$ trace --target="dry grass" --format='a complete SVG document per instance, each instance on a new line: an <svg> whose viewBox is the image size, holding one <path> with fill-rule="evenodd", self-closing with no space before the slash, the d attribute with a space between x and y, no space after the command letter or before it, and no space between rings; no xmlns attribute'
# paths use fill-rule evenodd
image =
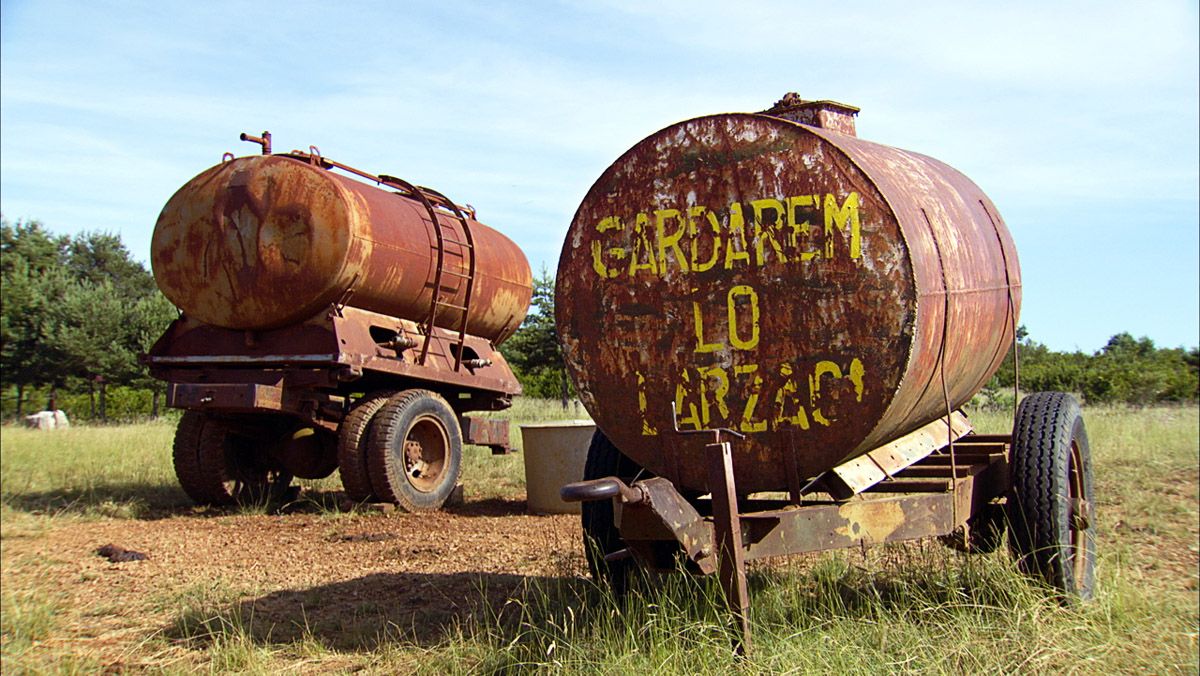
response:
<svg viewBox="0 0 1200 676"><path fill-rule="evenodd" d="M169 425L74 429L63 434L40 434L9 428L0 431L3 666L5 673L82 673L110 669L260 673L338 671L452 673L566 672L765 673L1197 673L1198 590L1200 414L1193 408L1085 410L1095 460L1100 546L1098 598L1092 603L1063 608L1014 572L1006 554L966 557L928 542L797 558L754 568L751 579L756 653L750 662L738 662L727 651L730 639L713 581L674 576L659 578L627 599L617 600L581 577L578 553L565 551L557 521L525 521L525 533L498 552L474 555L449 548L429 555L445 564L447 574L375 573L371 565L394 571L394 545L351 542L346 551L383 552L379 562L357 554L326 574L317 563L289 567L286 552L273 552L265 568L252 557L192 572L186 550L138 569L139 564L96 564L59 544L69 532L156 534L168 527L231 552L253 551L255 538L281 537L300 548L307 537L336 542L393 528L405 531L417 522L368 514L282 516L194 512L174 484L169 461ZM520 456L494 458L479 448L467 460L469 508L444 524L477 524L491 504L512 504L523 492ZM543 403L515 417L529 421L562 416L556 403ZM455 557L486 564L495 574L455 575ZM1004 415L980 414L972 417L982 431L1002 431L1008 423ZM396 614L393 605L417 599L432 601L427 614ZM447 595L468 609L440 615L434 611ZM525 516L493 516L496 532ZM438 631L415 631L411 624L426 616ZM309 486L318 495L335 490L326 482ZM364 592L361 601L345 601L346 589ZM513 556L517 543L541 554ZM419 591L429 583L441 591L432 598ZM247 541L234 548L233 534Z"/></svg>

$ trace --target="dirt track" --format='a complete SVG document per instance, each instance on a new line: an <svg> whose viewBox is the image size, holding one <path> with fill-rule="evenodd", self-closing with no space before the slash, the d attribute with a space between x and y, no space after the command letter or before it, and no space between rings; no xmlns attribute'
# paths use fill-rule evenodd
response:
<svg viewBox="0 0 1200 676"><path fill-rule="evenodd" d="M257 515L185 514L150 520L54 521L35 538L13 533L3 541L4 584L11 589L46 588L46 580L55 580L68 631L56 633L56 641L88 643L110 665L120 664L133 646L157 631L175 639L188 632L187 607L196 612L252 618L254 634L269 634L273 643L301 637L304 627L326 646L351 649L374 645L385 628L425 645L438 641L445 628L477 611L486 595L489 605L500 604L531 578L572 576L584 573L578 516L532 516L524 513L524 501L484 501L433 514L323 514ZM111 563L95 553L97 548L110 543L148 555L145 561ZM192 627L207 618L195 616Z"/></svg>

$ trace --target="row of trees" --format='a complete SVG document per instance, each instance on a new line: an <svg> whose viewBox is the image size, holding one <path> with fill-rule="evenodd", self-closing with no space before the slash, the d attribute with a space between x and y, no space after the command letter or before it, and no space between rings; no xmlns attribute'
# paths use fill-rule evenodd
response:
<svg viewBox="0 0 1200 676"><path fill-rule="evenodd" d="M77 397L88 392L93 415L105 418L105 393L110 385L120 386L130 402L149 392L155 414L161 385L150 378L138 359L178 313L158 290L148 270L132 257L116 234L84 233L71 237L51 234L37 221L10 223L0 218L0 356L6 412L19 414L31 406L41 408L43 401L30 402L31 391L41 394L61 388ZM1020 344L1020 384L1023 391L1053 390L1079 393L1087 403L1122 403L1141 405L1165 402L1196 402L1200 393L1200 349L1159 348L1148 338L1136 339L1126 332L1114 336L1096 353L1057 352L1029 338L1022 327L1017 334ZM520 329L502 348L529 396L567 400L573 395L557 339L553 277L544 268L535 280L532 307ZM1012 354L985 389L985 398L999 400L1013 384Z"/></svg>
<svg viewBox="0 0 1200 676"><path fill-rule="evenodd" d="M117 235L97 232L79 234L72 237L51 234L37 221L11 223L0 218L0 358L5 394L16 398L4 408L19 415L31 406L39 409L46 402L27 399L35 389L40 393L60 389L93 394L93 411L99 418L106 418L106 394L109 384L147 390L157 394L162 388L150 378L137 359L178 313L158 290L151 275L140 262L134 260Z"/></svg>
<svg viewBox="0 0 1200 676"><path fill-rule="evenodd" d="M1115 334L1101 349L1091 354L1080 352L1056 352L1030 338L1022 326L1018 331L1020 387L1022 391L1062 391L1080 394L1087 404L1122 403L1141 406L1158 403L1196 402L1200 393L1200 349L1159 348L1147 337L1136 339L1128 333ZM1001 368L989 384L988 391L999 391L1012 388L1015 375L1011 351Z"/></svg>
<svg viewBox="0 0 1200 676"><path fill-rule="evenodd" d="M1103 348L1094 353L1054 351L1030 338L1023 326L1018 329L1020 385L1021 391L1063 391L1081 395L1087 404L1121 403L1141 406L1158 403L1196 402L1200 396L1200 349L1159 348L1148 338L1136 339L1127 332L1114 335ZM535 280L532 306L523 326L502 348L521 381L528 396L566 399L573 393L564 368L554 320L554 280L544 268ZM984 401L1001 402L1014 383L1013 355L1011 349L1003 365L984 389Z"/></svg>

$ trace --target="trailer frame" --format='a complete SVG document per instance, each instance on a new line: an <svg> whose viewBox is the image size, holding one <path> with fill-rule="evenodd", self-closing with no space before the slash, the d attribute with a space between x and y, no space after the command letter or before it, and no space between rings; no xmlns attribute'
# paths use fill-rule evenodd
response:
<svg viewBox="0 0 1200 676"><path fill-rule="evenodd" d="M750 606L745 563L759 559L936 537L963 551L990 551L1000 545L1008 507L1014 504L1013 456L1014 434L976 434L955 421L958 411L921 428L873 452L828 471L782 499L740 494L735 481L733 446L742 435L729 429L702 431L713 436L704 453L710 492L707 497L684 496L669 479L656 476L627 483L616 475L567 484L560 493L565 501L611 500L623 549L601 553L607 565L631 559L647 570L669 571L678 567L677 558L663 555L665 545L677 544L686 571L702 575L717 574L732 620L734 651L743 656L751 651ZM1094 547L1090 495L1079 489L1066 495L1073 533L1084 533L1077 541ZM907 457L905 466L889 469L872 457L871 462L877 472L864 472L861 458L873 456ZM1085 546L1077 566L1094 565L1094 552ZM929 432L941 428L944 443L929 447ZM885 475L880 481L862 478L872 473ZM1039 573L1034 565L1021 565L1026 572Z"/></svg>

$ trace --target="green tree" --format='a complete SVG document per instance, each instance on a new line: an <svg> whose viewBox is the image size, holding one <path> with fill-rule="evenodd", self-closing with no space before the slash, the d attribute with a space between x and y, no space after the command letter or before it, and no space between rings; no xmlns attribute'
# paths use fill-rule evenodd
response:
<svg viewBox="0 0 1200 676"><path fill-rule="evenodd" d="M533 280L533 294L530 310L520 328L503 346L503 352L522 384L526 395L547 398L560 398L565 408L572 392L559 345L555 319L554 279L544 267L539 276Z"/></svg>
<svg viewBox="0 0 1200 676"><path fill-rule="evenodd" d="M1020 388L1025 391L1055 391L1078 392L1082 382L1083 366L1087 356L1080 353L1061 353L1050 350L1047 346L1032 339L1023 325L1017 328ZM1012 388L1017 374L1013 361L1013 352L1011 347L1002 364L987 389L997 391Z"/></svg>
<svg viewBox="0 0 1200 676"><path fill-rule="evenodd" d="M1079 393L1087 403L1122 403L1139 406L1163 402L1194 402L1200 399L1200 349L1159 349L1148 337L1136 338L1126 332L1113 335L1103 348L1093 354L1056 352L1029 338L1027 333L1020 330L1020 386L1023 391L1061 391ZM1011 350L1003 365L985 389L991 399L1004 388L1011 388L1013 384L1012 354Z"/></svg>
<svg viewBox="0 0 1200 676"><path fill-rule="evenodd" d="M1180 401L1195 401L1200 381L1188 361L1189 352L1179 349L1160 349L1147 337L1136 339L1127 332L1113 336L1089 364L1088 376L1082 391L1086 399L1093 402L1119 402L1142 406L1159 402Z"/></svg>
<svg viewBox="0 0 1200 676"><path fill-rule="evenodd" d="M153 278L142 265L131 257L130 253L117 235L103 232L90 232L77 235L67 244L65 261L68 273L75 279L96 285L106 282L110 284L114 293L119 297L127 299L138 299L155 294L157 289Z"/></svg>
<svg viewBox="0 0 1200 676"><path fill-rule="evenodd" d="M94 381L154 389L156 403L159 386L149 379L137 358L178 314L157 289L151 275L129 253L116 234L83 233L71 238L50 235L35 221L13 225L0 220L0 237L3 304L0 310L0 329L2 333L3 385L17 388L17 411L20 415L27 386L91 385ZM101 412L103 416L104 384L101 388Z"/></svg>
<svg viewBox="0 0 1200 676"><path fill-rule="evenodd" d="M70 281L62 269L68 243L67 238L51 236L38 221L18 222L14 225L0 217L0 369L5 385L14 384L17 391L17 414L23 413L27 387L54 383L60 358L48 345L48 338L53 333L54 321L52 309L62 296Z"/></svg>
<svg viewBox="0 0 1200 676"><path fill-rule="evenodd" d="M66 253L70 242L67 237L51 235L38 220L18 221L13 225L0 215L0 273L7 275L18 265L23 265L29 273L38 273L59 268L66 260Z"/></svg>

